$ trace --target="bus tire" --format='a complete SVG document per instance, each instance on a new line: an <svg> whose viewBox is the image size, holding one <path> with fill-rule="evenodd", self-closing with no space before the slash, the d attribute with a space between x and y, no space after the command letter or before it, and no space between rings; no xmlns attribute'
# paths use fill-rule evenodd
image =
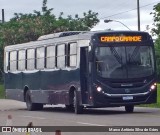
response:
<svg viewBox="0 0 160 135"><path fill-rule="evenodd" d="M125 106L125 111L128 113L133 113L134 109L134 105L127 105L129 106Z"/></svg>
<svg viewBox="0 0 160 135"><path fill-rule="evenodd" d="M83 112L83 107L84 106L80 105L77 92L75 90L74 93L74 99L73 100L74 104L73 102L74 106L74 110L75 114L82 114Z"/></svg>
<svg viewBox="0 0 160 135"><path fill-rule="evenodd" d="M72 105L65 105L66 109L70 111L73 111L74 110L74 106Z"/></svg>
<svg viewBox="0 0 160 135"><path fill-rule="evenodd" d="M30 91L28 90L25 95L25 99L27 108L27 110L31 111L38 110L42 110L43 108L43 104L37 103L32 103Z"/></svg>
<svg viewBox="0 0 160 135"><path fill-rule="evenodd" d="M39 103L34 103L36 107L36 110L42 110L43 108L43 104Z"/></svg>

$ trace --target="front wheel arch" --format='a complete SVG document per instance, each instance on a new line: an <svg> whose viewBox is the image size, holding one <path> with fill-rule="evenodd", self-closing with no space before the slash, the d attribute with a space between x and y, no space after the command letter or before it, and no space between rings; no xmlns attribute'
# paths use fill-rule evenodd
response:
<svg viewBox="0 0 160 135"><path fill-rule="evenodd" d="M69 92L69 105L73 105L74 92L75 90L76 92L76 88L73 86L71 86Z"/></svg>
<svg viewBox="0 0 160 135"><path fill-rule="evenodd" d="M74 97L73 102L74 100L73 106L74 104L74 110L75 114L82 114L83 112L83 107L80 103L80 99L79 98L78 93L75 89L74 93Z"/></svg>
<svg viewBox="0 0 160 135"><path fill-rule="evenodd" d="M29 89L29 87L28 86L24 86L24 93L23 91L24 102L26 102L26 94Z"/></svg>

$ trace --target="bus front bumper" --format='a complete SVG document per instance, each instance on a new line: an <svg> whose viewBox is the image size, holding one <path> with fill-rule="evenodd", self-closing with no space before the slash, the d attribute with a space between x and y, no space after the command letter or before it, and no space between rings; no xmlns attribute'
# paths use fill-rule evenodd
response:
<svg viewBox="0 0 160 135"><path fill-rule="evenodd" d="M142 93L130 94L115 94L99 93L94 94L93 106L98 107L109 107L131 105L147 104L156 103L157 101L157 90L155 90L155 91Z"/></svg>

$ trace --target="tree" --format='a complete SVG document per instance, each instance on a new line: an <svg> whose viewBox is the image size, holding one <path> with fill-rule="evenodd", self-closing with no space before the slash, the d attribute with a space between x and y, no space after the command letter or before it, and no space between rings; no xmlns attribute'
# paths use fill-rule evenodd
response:
<svg viewBox="0 0 160 135"><path fill-rule="evenodd" d="M0 69L3 69L2 65L3 57L3 49L6 45L17 44L31 41L35 41L39 37L42 35L50 34L52 33L64 31L84 31L89 30L95 26L99 21L97 17L99 13L92 12L90 9L86 14L86 11L83 15L83 17L80 17L76 14L73 18L70 14L68 17L64 18L63 16L63 12L62 11L58 17L57 17L52 13L53 9L54 8L48 9L47 4L47 0L43 0L42 9L42 11L38 11L34 10L34 12L29 14L15 13L13 18L10 19L10 21L4 23L0 23Z"/></svg>
<svg viewBox="0 0 160 135"><path fill-rule="evenodd" d="M160 82L160 38L158 38L155 43L156 56L157 70L158 79Z"/></svg>
<svg viewBox="0 0 160 135"><path fill-rule="evenodd" d="M160 82L160 3L158 3L158 4L154 6L153 10L155 11L151 13L153 15L154 19L154 23L153 24L154 28L152 30L153 35L156 36L157 36L157 38L155 42L156 57L157 69L158 79Z"/></svg>
<svg viewBox="0 0 160 135"><path fill-rule="evenodd" d="M93 12L90 10L86 13L83 14L83 17L80 17L76 14L74 18L70 15L66 18L63 17L63 12L60 13L59 17L56 17L53 13L52 15L53 8L49 9L47 7L47 0L43 0L42 11L38 11L34 10L34 12L29 14L15 13L13 18L8 22L0 26L1 30L0 44L5 46L5 45L22 43L32 41L36 41L39 36L49 34L56 32L65 31L84 31L89 30L95 26L99 21L97 17L98 13Z"/></svg>

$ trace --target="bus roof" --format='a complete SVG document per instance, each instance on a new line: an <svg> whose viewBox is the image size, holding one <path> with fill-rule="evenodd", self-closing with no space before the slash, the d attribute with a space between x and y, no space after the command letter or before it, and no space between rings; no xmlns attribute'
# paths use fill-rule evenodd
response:
<svg viewBox="0 0 160 135"><path fill-rule="evenodd" d="M140 34L145 33L149 35L147 32L135 31L115 31L110 30L106 31L71 31L55 33L41 36L42 37L39 37L37 41L33 41L25 43L18 44L6 46L5 49L6 50L11 50L27 48L33 48L33 46L42 46L48 44L60 43L73 41L76 40L90 40L93 35L104 34L112 34L125 33L123 34L128 33L135 33Z"/></svg>

